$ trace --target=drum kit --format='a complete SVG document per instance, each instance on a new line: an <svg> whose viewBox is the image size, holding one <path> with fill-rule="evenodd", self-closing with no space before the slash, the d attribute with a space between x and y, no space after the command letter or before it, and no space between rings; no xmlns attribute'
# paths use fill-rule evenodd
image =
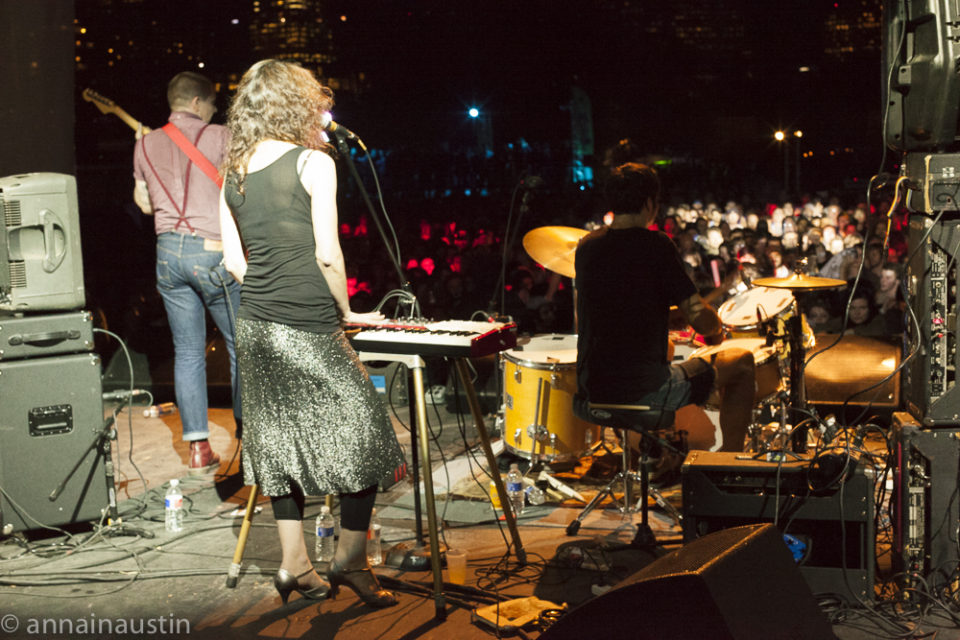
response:
<svg viewBox="0 0 960 640"><path fill-rule="evenodd" d="M789 410L795 410L805 417L809 414L804 387L804 360L806 352L815 346L814 336L795 299L795 293L839 288L847 284L843 280L808 275L803 272L804 264L798 264L797 271L787 277L770 277L755 279L751 287L729 299L717 308L727 338L719 345L687 349L688 357L707 358L725 349L745 349L754 355L757 386L753 405L758 409L779 405L779 424L771 436L761 425L751 425L748 448L760 453L791 443L794 454L806 451L806 432L788 426ZM573 416L572 406L576 387L577 335L548 334L520 340L516 348L502 353L504 424L505 447L514 454L531 460L551 463L575 460L597 448L602 442L602 429ZM548 226L533 229L523 237L523 246L530 257L546 268L567 277L575 277L574 258L578 242L588 231L570 227Z"/></svg>

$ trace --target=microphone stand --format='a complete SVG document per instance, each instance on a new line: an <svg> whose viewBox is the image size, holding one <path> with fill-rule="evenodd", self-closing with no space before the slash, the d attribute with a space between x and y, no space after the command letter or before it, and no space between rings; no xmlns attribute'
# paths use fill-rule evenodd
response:
<svg viewBox="0 0 960 640"><path fill-rule="evenodd" d="M97 449L103 459L108 501L106 510L108 528L104 530L104 534L139 536L145 538L154 538L154 533L143 529L122 524L122 519L119 514L116 498L116 488L111 441L116 439L116 431L114 427L117 413L113 413L104 423L102 428L71 469L51 493L48 498L51 502L55 502L78 469L91 451Z"/></svg>
<svg viewBox="0 0 960 640"><path fill-rule="evenodd" d="M522 218L529 210L529 200L531 192L529 187L522 197L517 218L511 230L511 220L509 215L504 235L501 267L498 280L488 307L489 311L499 316L503 315L505 311L505 304L506 268L510 250L515 240L516 231ZM523 179L517 187L523 186ZM499 297L499 307L496 305ZM514 199L516 191L514 191Z"/></svg>
<svg viewBox="0 0 960 640"><path fill-rule="evenodd" d="M400 542L387 553L387 563L408 570L422 570L432 567L432 550L424 543L420 494L420 462L418 454L418 433L422 427L424 434L426 425L421 423L427 414L416 409L416 405L423 402L422 391L420 399L415 392L408 395L412 425L410 430L412 459L411 465L414 493L414 507L416 527L416 536L413 547ZM334 129L331 134L341 155L345 158L350 172L384 243L385 247L398 274L402 289L409 295L408 301L411 317L415 306L415 299L410 282L406 280L397 256L392 251L388 237L358 173L347 143L347 136L338 129ZM398 360L402 362L408 367L408 389L422 388L423 362L420 357L404 356ZM422 384L416 385L416 378L419 374ZM365 150L362 141L358 139L358 143ZM407 362L412 358L415 362ZM415 372L419 366L419 373Z"/></svg>
<svg viewBox="0 0 960 640"><path fill-rule="evenodd" d="M412 316L414 295L411 283L406 279L398 256L394 254L390 244L389 238L363 184L350 151L346 135L338 130L334 130L331 135L341 156L345 158L349 171L372 218L398 276L401 289L409 295L409 302ZM358 137L358 142L362 148L366 149Z"/></svg>

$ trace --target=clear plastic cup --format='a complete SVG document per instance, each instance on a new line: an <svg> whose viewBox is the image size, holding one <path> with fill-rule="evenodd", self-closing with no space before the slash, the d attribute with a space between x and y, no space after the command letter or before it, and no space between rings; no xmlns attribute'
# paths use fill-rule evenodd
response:
<svg viewBox="0 0 960 640"><path fill-rule="evenodd" d="M446 551L447 575L447 580L449 583L461 585L465 583L466 579L466 570L467 556L465 550L455 549L449 549Z"/></svg>

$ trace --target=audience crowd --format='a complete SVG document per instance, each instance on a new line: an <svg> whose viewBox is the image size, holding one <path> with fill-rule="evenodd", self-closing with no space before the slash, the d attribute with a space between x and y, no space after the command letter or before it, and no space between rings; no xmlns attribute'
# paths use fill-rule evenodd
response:
<svg viewBox="0 0 960 640"><path fill-rule="evenodd" d="M799 306L814 333L850 332L865 336L888 336L902 333L905 307L900 285L907 248L905 211L900 209L888 216L889 202L843 206L837 198L808 199L744 207L736 202L663 203L657 227L674 240L691 278L716 307L747 290L756 278L788 276L795 271L845 281L845 287L795 292ZM433 212L402 212L406 223L397 227L403 272L419 303L422 316L437 319L464 319L510 315L522 333L575 333L572 280L542 268L522 248L524 233L540 226L554 225L590 228L603 223L601 203L592 200L562 207L546 195L530 209L540 211L527 220L480 210L483 200L442 201ZM340 230L348 259L352 304L358 310L372 309L399 281L397 270L391 263L374 227L361 216L357 224L343 223Z"/></svg>

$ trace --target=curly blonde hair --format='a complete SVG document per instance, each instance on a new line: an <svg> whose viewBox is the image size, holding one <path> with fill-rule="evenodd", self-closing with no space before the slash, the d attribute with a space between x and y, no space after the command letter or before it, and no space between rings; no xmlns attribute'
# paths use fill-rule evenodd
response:
<svg viewBox="0 0 960 640"><path fill-rule="evenodd" d="M300 145L310 148L327 150L329 146L324 140L322 133L326 115L333 105L333 92L317 81L312 72L296 63L267 59L255 63L243 76L227 112L227 126L232 134L222 168L225 176L233 174L241 191L248 161L259 141L273 139Z"/></svg>

